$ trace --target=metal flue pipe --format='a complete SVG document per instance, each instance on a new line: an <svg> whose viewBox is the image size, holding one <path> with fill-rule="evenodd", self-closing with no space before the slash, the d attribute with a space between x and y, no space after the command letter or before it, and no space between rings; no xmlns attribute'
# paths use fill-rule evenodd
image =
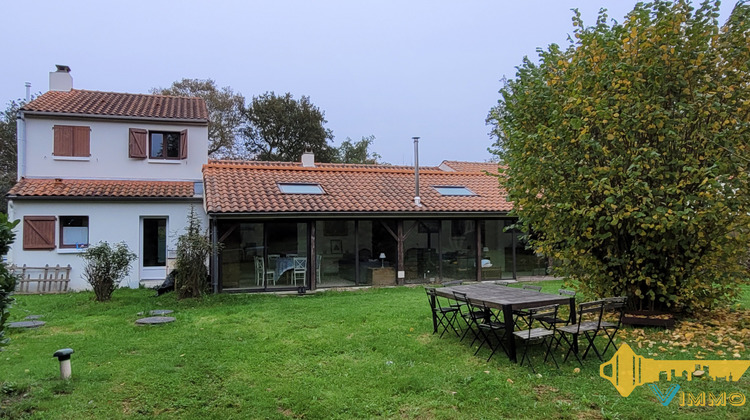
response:
<svg viewBox="0 0 750 420"><path fill-rule="evenodd" d="M421 207L421 203L419 187L419 149L418 144L420 137L413 137L414 145L414 156L415 178L415 193L414 202L416 206Z"/></svg>

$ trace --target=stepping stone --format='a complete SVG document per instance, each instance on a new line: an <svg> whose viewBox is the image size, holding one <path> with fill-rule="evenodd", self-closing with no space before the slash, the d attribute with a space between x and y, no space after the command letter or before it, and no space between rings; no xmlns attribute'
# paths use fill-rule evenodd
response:
<svg viewBox="0 0 750 420"><path fill-rule="evenodd" d="M141 325L154 325L174 322L177 319L173 317L155 316L151 317L143 318L136 320L136 324Z"/></svg>
<svg viewBox="0 0 750 420"><path fill-rule="evenodd" d="M30 315L25 317L26 320L37 320L43 318L43 315Z"/></svg>
<svg viewBox="0 0 750 420"><path fill-rule="evenodd" d="M158 310L151 310L148 314L158 316L170 314L174 312L173 310L167 310L162 309Z"/></svg>
<svg viewBox="0 0 750 420"><path fill-rule="evenodd" d="M45 322L41 321L21 321L19 322L13 322L6 325L10 328L15 328L19 329L24 328L36 328L45 325Z"/></svg>

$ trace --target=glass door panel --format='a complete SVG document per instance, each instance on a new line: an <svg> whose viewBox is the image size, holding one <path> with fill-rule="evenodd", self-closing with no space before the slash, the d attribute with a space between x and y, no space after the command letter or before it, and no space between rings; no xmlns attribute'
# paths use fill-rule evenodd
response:
<svg viewBox="0 0 750 420"><path fill-rule="evenodd" d="M162 217L158 218L142 218L141 246L141 253L140 276L141 280L162 280L166 278L167 234L167 218Z"/></svg>
<svg viewBox="0 0 750 420"><path fill-rule="evenodd" d="M309 288L309 269L318 264L311 264L307 259L308 235L306 222L271 222L265 224L267 257L265 266L267 267L266 288L271 289L296 288L304 286Z"/></svg>

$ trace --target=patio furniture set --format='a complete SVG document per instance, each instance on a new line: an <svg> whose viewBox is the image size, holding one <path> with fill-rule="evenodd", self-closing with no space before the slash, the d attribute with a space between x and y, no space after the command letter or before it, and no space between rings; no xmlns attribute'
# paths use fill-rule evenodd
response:
<svg viewBox="0 0 750 420"><path fill-rule="evenodd" d="M544 353L544 363L550 357L559 369L554 353L559 346L568 347L563 362L572 354L580 364L592 350L601 361L610 346L617 350L614 338L621 325L626 303L625 297L612 297L576 305L575 291L560 289L558 295L541 292L541 286L525 285L521 287L512 287L507 281L496 284L481 283L464 285L459 282L449 282L438 288L425 288L432 312L433 333L440 333L440 338L447 332L453 333L462 341L468 337L472 337L471 346L478 341L479 347L474 351L475 356L485 345L490 351L487 361L501 349L513 363L517 361L517 343L523 343L523 351L520 364L527 363L535 371L530 359L529 350L532 344L540 343ZM581 336L585 339L586 348L580 356L578 346ZM599 336L606 340L604 346L597 347L595 340ZM447 305L440 298L449 300Z"/></svg>

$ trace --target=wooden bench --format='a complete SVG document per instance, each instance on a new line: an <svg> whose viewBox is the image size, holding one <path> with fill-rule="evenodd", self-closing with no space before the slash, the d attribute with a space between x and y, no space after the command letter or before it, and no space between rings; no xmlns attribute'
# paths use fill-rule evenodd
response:
<svg viewBox="0 0 750 420"><path fill-rule="evenodd" d="M44 294L63 293L68 291L70 277L71 265L61 267L59 264L53 267L46 265L43 267L32 267L25 264L22 266L10 265L11 272L19 276L15 292L17 294Z"/></svg>

